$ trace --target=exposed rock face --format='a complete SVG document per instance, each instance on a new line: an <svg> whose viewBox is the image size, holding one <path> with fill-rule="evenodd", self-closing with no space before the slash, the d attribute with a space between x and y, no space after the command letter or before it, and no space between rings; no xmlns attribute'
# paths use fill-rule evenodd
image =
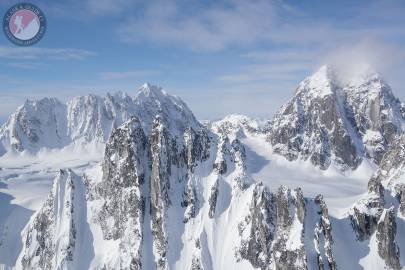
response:
<svg viewBox="0 0 405 270"><path fill-rule="evenodd" d="M206 131L201 131L197 132L190 127L185 130L184 139L186 147L186 161L187 167L190 171L192 173L197 165L199 161L208 159L209 155L208 151L210 143L210 139Z"/></svg>
<svg viewBox="0 0 405 270"><path fill-rule="evenodd" d="M150 204L152 223L152 234L154 238L154 246L158 254L158 259L157 263L160 269L165 269L167 266L166 258L167 233L165 224L166 210L171 203L169 196L171 168L172 164L181 160L177 153L177 149L175 145L175 141L171 141L167 130L165 126L158 117L153 126L150 139L151 149L151 159L152 165L150 183L151 200Z"/></svg>
<svg viewBox="0 0 405 270"><path fill-rule="evenodd" d="M395 213L393 208L388 209L384 209L378 222L376 235L378 246L378 253L380 257L384 259L387 265L393 269L397 270L401 269L399 260L400 252L398 247L395 241L396 229Z"/></svg>
<svg viewBox="0 0 405 270"><path fill-rule="evenodd" d="M305 203L301 190L299 189L292 191L283 186L281 186L276 195L277 218L276 237L273 244L273 256L275 264L275 269L279 270L296 269L307 269L306 259L306 255L303 241L304 231Z"/></svg>
<svg viewBox="0 0 405 270"><path fill-rule="evenodd" d="M232 155L231 159L235 165L235 181L234 185L240 189L242 190L247 188L249 186L254 182L250 175L247 173L246 158L246 151L244 146L239 139L234 139L232 142L231 147L232 145L232 152L231 150Z"/></svg>
<svg viewBox="0 0 405 270"><path fill-rule="evenodd" d="M342 86L336 78L332 70L324 65L318 72L304 80L298 87L293 98L277 113L270 125L268 139L273 146L275 152L285 156L289 161L298 159L309 160L312 164L325 170L333 163L344 169L356 169L364 157L369 158L378 164L390 143L401 133L404 120L402 105L393 95L389 86L375 74L369 74L358 81L348 83Z"/></svg>
<svg viewBox="0 0 405 270"><path fill-rule="evenodd" d="M215 214L217 202L219 190L219 183L220 179L218 177L211 188L210 192L209 201L209 212L208 214L210 218L213 218Z"/></svg>
<svg viewBox="0 0 405 270"><path fill-rule="evenodd" d="M397 194L397 198L399 202L399 209L403 217L404 216L405 218L405 184L399 184L395 186L396 194Z"/></svg>
<svg viewBox="0 0 405 270"><path fill-rule="evenodd" d="M368 188L368 193L364 196L352 207L350 218L351 216L352 225L356 233L359 240L362 241L369 238L376 230L377 224L383 210L384 205L383 188L380 182L377 179L373 178L369 181Z"/></svg>
<svg viewBox="0 0 405 270"><path fill-rule="evenodd" d="M230 155L231 149L230 151L231 146L230 145L229 139L226 135L224 136L220 136L219 141L216 159L213 165L213 169L219 174L221 175L226 173L228 169L228 165L227 163L231 161L229 161ZM227 162L227 158L228 158L228 162Z"/></svg>
<svg viewBox="0 0 405 270"><path fill-rule="evenodd" d="M405 172L405 133L397 139L392 143L388 150L384 155L382 159L379 167L377 171L373 176L377 181L381 182L385 182L388 188L393 192L397 193L400 200L401 196L401 186L405 184L402 178Z"/></svg>
<svg viewBox="0 0 405 270"><path fill-rule="evenodd" d="M191 219L196 217L197 214L199 209L199 202L195 187L189 182L187 186L186 185L186 190L184 191L183 196L182 207L186 208L184 215L184 217L183 222L186 223Z"/></svg>
<svg viewBox="0 0 405 270"><path fill-rule="evenodd" d="M247 260L251 263L253 267L263 269L307 269L307 262L304 239L305 229L306 204L301 189L291 190L282 185L275 195L260 184L254 184L252 195L252 199L249 210L249 214L238 224L238 231L241 238L240 246L236 250L235 257L239 260ZM324 233L326 254L331 269L336 269L336 263L333 256L331 247L333 243L330 224L326 206L323 201L319 201L320 207L323 211L320 219L319 216L309 218L319 218L320 233ZM314 240L317 240L316 235Z"/></svg>
<svg viewBox="0 0 405 270"><path fill-rule="evenodd" d="M85 237L83 233L85 229L83 223L85 220L84 211L86 211L84 200L84 186L79 177L74 174L71 170L61 170L56 178L51 192L41 209L35 215L33 220L25 230L23 234L24 246L17 264L17 269L72 269L77 268L80 263L80 239Z"/></svg>
<svg viewBox="0 0 405 270"><path fill-rule="evenodd" d="M366 239L375 240L378 248L378 254L388 267L392 269L401 269L399 257L400 256L399 249L395 239L397 231L397 216L399 221L403 213L404 191L404 185L401 181L404 170L405 159L404 142L404 134L392 143L380 162L380 166L376 173L372 176L368 183L368 192L355 204L351 210L351 218L353 227L360 242ZM396 199L398 202L398 206L392 206ZM386 185L386 190L382 184Z"/></svg>
<svg viewBox="0 0 405 270"><path fill-rule="evenodd" d="M138 118L133 118L113 132L109 141L106 146L105 155L103 166L103 180L98 189L100 197L104 202L98 216L97 221L100 225L102 229L104 239L111 239L120 241L121 256L120 261L120 267L124 268L141 269L141 250L143 238L142 234L145 204L145 198L142 190L142 186L145 181L149 169L148 158L148 142Z"/></svg>
<svg viewBox="0 0 405 270"><path fill-rule="evenodd" d="M239 260L242 259L248 260L255 268L266 269L272 263L272 243L275 237L275 233L277 221L276 212L276 199L274 195L270 193L268 189L261 184L256 184L253 192L249 215L238 226L239 235L241 236L241 247L236 251L236 256Z"/></svg>
<svg viewBox="0 0 405 270"><path fill-rule="evenodd" d="M157 112L153 121L148 122L152 116L143 115L144 119L133 117L118 128L113 132L106 146L105 157L103 163L103 181L92 189L96 193L91 196L96 200L101 200L103 206L97 216L104 235L105 240L115 240L120 242L120 258L115 262L109 262L110 267L118 264L121 269L143 269L143 258L142 253L147 246L151 244L155 264L158 269L169 269L167 258L169 239L167 228L168 208L184 209L184 222L194 218L198 211L198 197L191 181L194 168L209 157L210 139L207 131L197 122L193 116L187 115L187 108L176 108L183 111L177 118L171 114L179 113L162 110ZM139 99L146 103L155 102L157 97L162 103L167 98L157 89L152 90ZM173 185L184 191L182 199L177 198L175 194L170 195ZM143 243L145 237L152 238L152 243ZM145 227L149 227L150 235L146 236ZM146 99L148 95L152 96L152 100ZM160 105L170 108L170 104ZM172 119L179 119L173 123Z"/></svg>
<svg viewBox="0 0 405 270"><path fill-rule="evenodd" d="M320 215L320 220L316 224L314 233L315 239L315 248L318 254L318 261L319 269L321 270L325 269L323 257L326 257L328 265L328 269L335 270L337 269L336 261L333 255L332 248L333 244L332 231L331 223L329 218L328 209L323 199L322 195L318 195L315 199L315 203L319 205L320 209L319 213ZM321 254L321 249L320 244L323 242L324 244L323 248L324 254ZM323 237L323 241L321 242L321 237Z"/></svg>
<svg viewBox="0 0 405 270"><path fill-rule="evenodd" d="M246 171L246 151L244 146L238 138L234 138L230 143L229 137L225 134L219 134L218 142L218 146L216 159L213 165L213 168L217 174L221 175L225 175L229 170L235 173L234 181L233 185L240 189L244 189L250 185L253 181Z"/></svg>

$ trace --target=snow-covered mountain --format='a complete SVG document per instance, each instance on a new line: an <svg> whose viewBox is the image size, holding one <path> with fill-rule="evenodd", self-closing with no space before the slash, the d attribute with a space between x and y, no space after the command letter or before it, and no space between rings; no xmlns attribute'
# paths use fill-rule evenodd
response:
<svg viewBox="0 0 405 270"><path fill-rule="evenodd" d="M405 250L404 190L399 181L404 162L394 162L397 155L402 157L404 138L399 136L403 127L402 104L393 96L389 87L375 74L342 85L334 77L332 69L324 67L300 84L294 96L271 121L259 121L238 115L231 115L219 121L202 125L182 100L167 94L161 88L145 84L134 97L120 93L103 98L91 95L74 99L64 104L52 99L24 103L1 129L0 138L4 156L0 158L0 196L10 193L14 200L0 204L0 266L22 269L242 269L401 269L405 262L400 250ZM75 154L66 155L66 146L86 146L95 143L106 146L99 163L89 163L84 155L75 157L75 169L66 168ZM24 163L23 156L7 155L11 151L36 153L44 148L63 149L50 153L65 161L53 180L47 176L60 165L49 165L49 157L41 155L33 162ZM39 175L31 181L36 185L45 181L53 182L49 195L35 200L35 204L25 202L33 200L19 183L28 175ZM12 214L20 210L15 204L35 210L33 216ZM22 216L26 225L19 236L18 229L9 228L14 220L22 222ZM372 167L361 167L363 159L382 165L375 173ZM21 244L11 249L8 259L1 255L13 241Z"/></svg>
<svg viewBox="0 0 405 270"><path fill-rule="evenodd" d="M271 124L268 139L274 147L274 151L284 156L289 160L304 159L325 170L332 164L336 165L343 169L356 169L361 163L365 157L378 165L381 160L382 156L394 139L403 132L405 125L405 107L393 94L390 88L376 72L368 72L350 81L340 82L333 70L327 66L323 66L317 72L300 83L293 97L280 110L275 116Z"/></svg>
<svg viewBox="0 0 405 270"><path fill-rule="evenodd" d="M182 125L182 119L189 118L197 122L189 109L179 98L168 95L160 88L146 83L139 90L135 97L131 97L124 93L119 92L113 95L109 94L105 97L90 95L76 97L64 104L56 99L45 98L38 101L26 101L8 120L0 129L0 155L10 152L23 152L36 153L43 148L56 149L72 145L85 146L90 144L105 143L113 130L135 115L143 119L143 125L149 130L155 115L160 114L166 116L170 114L172 125Z"/></svg>

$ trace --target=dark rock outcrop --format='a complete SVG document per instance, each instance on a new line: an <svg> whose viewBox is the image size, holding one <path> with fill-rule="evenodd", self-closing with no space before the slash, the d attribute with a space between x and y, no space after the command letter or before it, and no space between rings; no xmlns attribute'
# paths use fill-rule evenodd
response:
<svg viewBox="0 0 405 270"><path fill-rule="evenodd" d="M356 169L365 157L377 164L381 161L383 154L400 134L405 119L402 113L403 106L399 100L395 98L389 86L375 73L367 74L360 80L343 84L339 81L331 68L324 66L317 72L300 83L292 99L280 109L270 124L267 137L269 142L273 145L274 151L291 161L298 159L308 160L316 166L322 169L326 169L333 163L343 169Z"/></svg>
<svg viewBox="0 0 405 270"><path fill-rule="evenodd" d="M272 243L275 237L275 231L277 222L276 211L276 199L273 194L271 194L269 190L261 184L256 184L253 191L252 200L250 206L250 213L238 226L239 235L242 237L240 248L236 251L236 256L238 260L244 259L249 261L253 267L263 269L261 270L267 269L268 265L272 262Z"/></svg>
<svg viewBox="0 0 405 270"><path fill-rule="evenodd" d="M363 196L352 208L350 216L353 227L359 240L362 241L369 238L376 230L377 224L383 210L384 204L383 188L381 184L377 179L373 177L368 184L368 193Z"/></svg>
<svg viewBox="0 0 405 270"><path fill-rule="evenodd" d="M220 179L218 177L215 182L211 188L210 192L209 201L209 212L208 214L210 218L213 218L215 214L217 203L218 196L219 190L219 183Z"/></svg>
<svg viewBox="0 0 405 270"><path fill-rule="evenodd" d="M397 270L401 269L400 264L399 258L400 254L399 248L395 241L396 231L396 227L395 214L393 207L389 209L384 209L378 222L377 227L377 231L376 235L378 246L378 253L382 259L384 259L387 265L393 269Z"/></svg>
<svg viewBox="0 0 405 270"><path fill-rule="evenodd" d="M315 248L318 254L318 265L320 270L326 269L325 268L322 255L326 257L328 265L328 269L333 270L337 269L336 261L333 254L332 249L333 243L331 222L330 221L327 206L323 199L322 195L318 195L315 199L315 203L319 206L320 210L319 212L320 218L316 225L314 233L315 239ZM321 254L321 249L320 245L322 242L324 243L323 250L325 254ZM323 241L321 241L320 237L323 237Z"/></svg>
<svg viewBox="0 0 405 270"><path fill-rule="evenodd" d="M304 232L305 202L300 189L292 191L284 186L281 186L277 193L276 198L277 219L276 236L272 246L273 250L273 255L275 266L277 270L284 270L291 269L302 270L307 269L306 256L303 240ZM293 239L289 238L292 233L294 235Z"/></svg>

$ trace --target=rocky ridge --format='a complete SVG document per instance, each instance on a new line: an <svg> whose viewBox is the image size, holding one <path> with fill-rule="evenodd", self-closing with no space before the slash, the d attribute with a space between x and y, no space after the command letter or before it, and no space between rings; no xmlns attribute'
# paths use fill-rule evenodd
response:
<svg viewBox="0 0 405 270"><path fill-rule="evenodd" d="M327 66L322 66L317 72L300 83L292 99L281 108L270 124L269 128L268 140L273 146L275 152L286 157L290 161L299 159L308 160L314 165L322 169L326 169L333 164L344 170L355 170L365 158L378 165L388 147L404 130L404 106L393 94L390 88L378 74L371 72L366 74L359 80L342 84L337 80L333 69Z"/></svg>

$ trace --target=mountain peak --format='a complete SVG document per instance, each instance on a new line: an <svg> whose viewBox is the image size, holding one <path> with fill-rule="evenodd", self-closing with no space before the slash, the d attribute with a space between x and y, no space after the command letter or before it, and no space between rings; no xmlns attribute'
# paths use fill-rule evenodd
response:
<svg viewBox="0 0 405 270"><path fill-rule="evenodd" d="M384 80L380 74L374 69L370 67L352 74L352 76L348 78L346 78L346 85L350 87L359 87L359 86L367 84L368 85L372 83L376 83L380 85L386 85L385 81Z"/></svg>
<svg viewBox="0 0 405 270"><path fill-rule="evenodd" d="M155 85L149 83L149 82L145 82L140 88L137 96L142 95L146 96L147 97L159 97L163 95L166 96L167 94L162 88L162 87Z"/></svg>
<svg viewBox="0 0 405 270"><path fill-rule="evenodd" d="M308 91L314 94L324 96L328 95L333 93L334 77L332 69L328 65L323 65L313 74L305 79L299 84L298 91L299 93L303 90Z"/></svg>

